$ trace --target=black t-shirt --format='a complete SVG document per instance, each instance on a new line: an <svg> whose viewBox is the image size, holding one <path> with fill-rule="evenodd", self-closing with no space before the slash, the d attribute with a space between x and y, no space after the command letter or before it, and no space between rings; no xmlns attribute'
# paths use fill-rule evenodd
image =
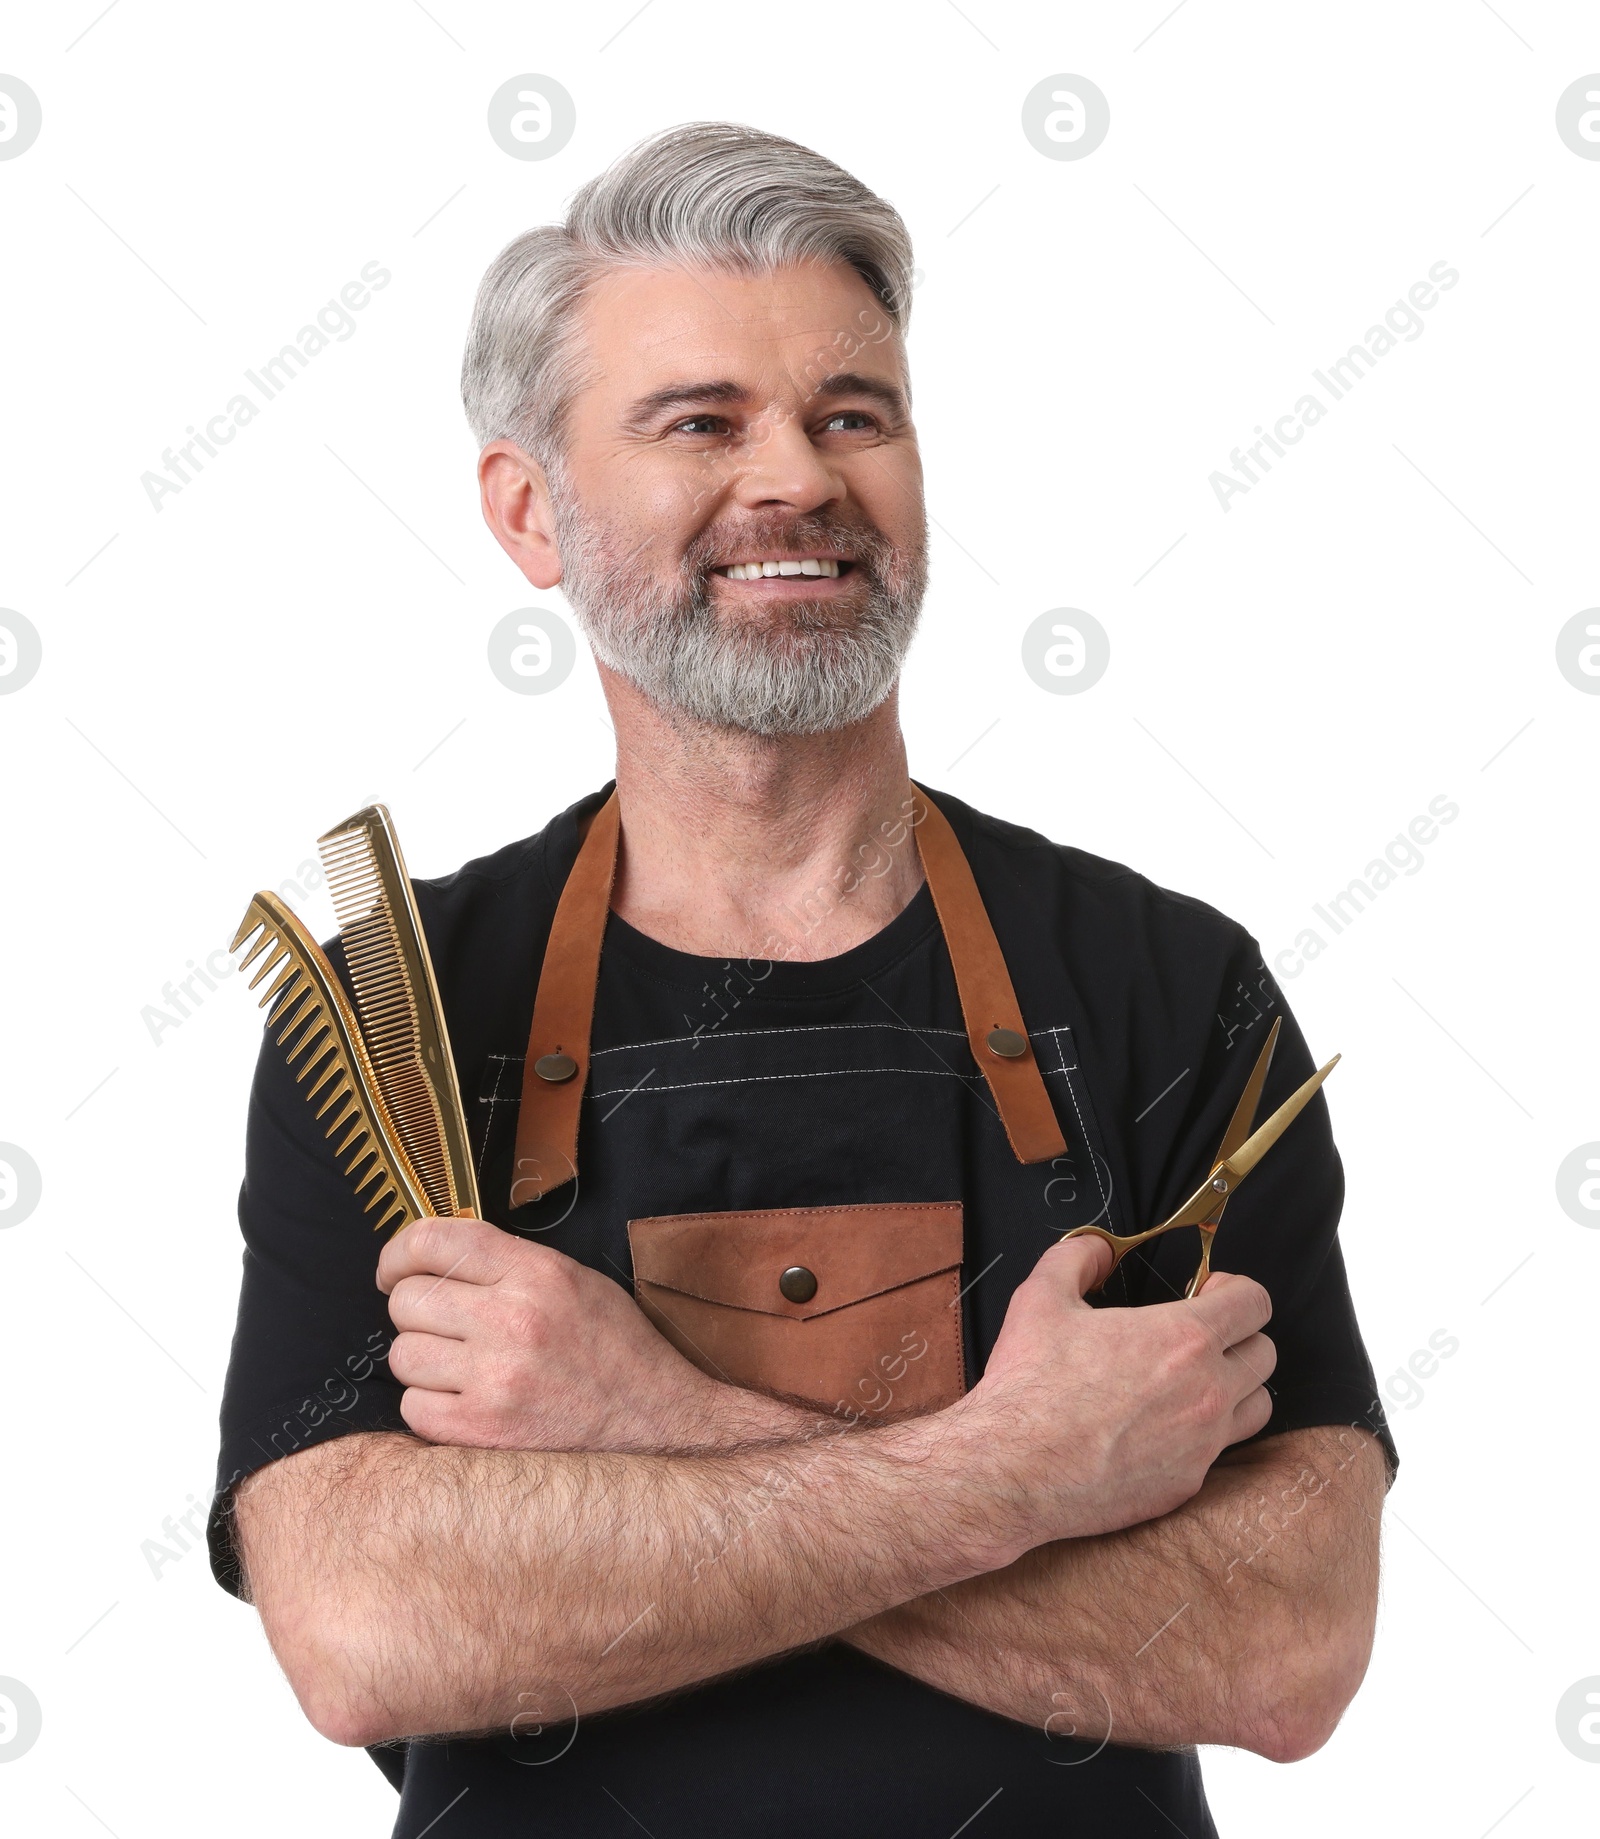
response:
<svg viewBox="0 0 1600 1839"><path fill-rule="evenodd" d="M927 886L871 940L825 961L762 963L692 957L651 940L613 914L606 929L579 1142L579 1179L526 1206L508 1206L522 1066L540 959L585 816L603 791L562 813L541 833L416 888L469 1117L485 1216L632 1285L627 1220L672 1213L874 1202L963 1201L966 1370L980 1375L1014 1289L1066 1228L1096 1221L1128 1234L1166 1215L1204 1174L1271 1020L1284 1019L1261 1116L1312 1071L1309 1051L1248 934L1208 906L935 793L966 852L1000 942L1068 1149L1053 1164L1018 1164L969 1048L953 974ZM1211 1835L1196 1754L1085 1744L984 1711L831 1642L658 1702L496 1739L412 1742L371 1752L401 1791L400 1836L577 1835L870 1834L953 1831L982 1807L984 1834ZM251 1096L240 1216L245 1242L242 1294L224 1401L211 1562L225 1588L239 1582L221 1505L231 1484L273 1459L344 1433L406 1429L384 1356L394 1330L373 1279L378 1243L275 1042L265 1039ZM1343 1176L1320 1095L1229 1205L1215 1248L1217 1268L1247 1272L1269 1289L1278 1357L1268 1434L1332 1423L1370 1426L1397 1461L1354 1315L1336 1235ZM1180 1296L1198 1255L1197 1235L1181 1231L1126 1259L1098 1303L1133 1305Z"/></svg>

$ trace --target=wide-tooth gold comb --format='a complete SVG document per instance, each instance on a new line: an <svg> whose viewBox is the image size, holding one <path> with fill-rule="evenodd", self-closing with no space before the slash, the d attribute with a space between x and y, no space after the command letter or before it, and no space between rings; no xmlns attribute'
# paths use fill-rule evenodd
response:
<svg viewBox="0 0 1600 1839"><path fill-rule="evenodd" d="M375 803L328 831L318 842L353 983L362 1040L376 1078L377 1090L405 1155L421 1183L429 1214L481 1218L468 1136L444 1016L409 877L387 809Z"/></svg>
<svg viewBox="0 0 1600 1839"><path fill-rule="evenodd" d="M372 1187L365 1211L378 1213L375 1227L401 1227L431 1212L430 1201L390 1118L353 1009L330 962L294 914L271 892L257 892L229 948L237 952L255 933L260 935L239 962L241 972L260 959L250 988L277 972L259 1002L268 1012L268 1028L282 1026L276 1038L280 1046L296 1035L286 1055L290 1065L303 1060L296 1076L316 1108L319 1119L332 1113L325 1135L345 1132L335 1147L336 1157L353 1150L344 1172L355 1177L357 1197Z"/></svg>

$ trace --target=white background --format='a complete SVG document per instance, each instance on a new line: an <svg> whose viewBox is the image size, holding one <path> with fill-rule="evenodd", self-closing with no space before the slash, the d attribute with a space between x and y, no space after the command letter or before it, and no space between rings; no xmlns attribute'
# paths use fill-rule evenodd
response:
<svg viewBox="0 0 1600 1839"><path fill-rule="evenodd" d="M24 1680L45 1708L40 1742L0 1772L0 1820L15 1834L386 1833L395 1797L366 1757L325 1744L302 1719L250 1612L216 1589L199 1548L154 1575L140 1546L208 1490L240 1258L234 1213L258 1017L237 977L153 1041L143 1010L230 938L252 889L293 878L320 830L375 795L390 803L415 873L433 875L533 829L609 773L608 735L587 655L556 694L515 696L486 667L489 628L535 596L481 526L456 374L472 291L491 256L635 138L680 119L744 119L816 145L896 203L912 228L920 271L910 345L934 536L932 593L904 693L913 772L928 783L1208 899L1247 924L1272 958L1437 795L1461 814L1286 990L1316 1052L1345 1054L1329 1093L1350 1179L1343 1245L1380 1384L1442 1329L1460 1346L1393 1416L1404 1469L1388 1505L1382 1616L1370 1677L1329 1746L1297 1767L1209 1752L1205 1775L1222 1834L1590 1834L1600 1776L1557 1741L1557 1699L1600 1667L1594 1584L1593 1339L1600 1239L1557 1204L1557 1165L1600 1132L1594 1076L1594 742L1600 704L1557 672L1556 633L1593 604L1599 169L1557 138L1555 98L1600 63L1594 8L1545 0L1186 6L814 5L796 12L674 0L549 9L454 0L253 8L80 0L11 13L0 62L43 100L39 142L0 170L5 338L0 597L43 635L39 676L0 704L1 1135L38 1161L44 1199L0 1237L6 1507L0 1518L0 1675ZM371 260L393 282L197 479L154 511L139 480ZM1207 480L1441 260L1461 280L1258 486L1221 509ZM490 93L524 71L555 76L577 101L576 135L548 162L512 160L486 132ZM1087 609L1111 635L1110 670L1083 695L1049 695L1022 671L1021 633L1055 607ZM1111 133L1085 160L1046 160L1020 131L1022 97L1059 72L1090 76L1110 98ZM298 902L320 937L334 929L321 892Z"/></svg>

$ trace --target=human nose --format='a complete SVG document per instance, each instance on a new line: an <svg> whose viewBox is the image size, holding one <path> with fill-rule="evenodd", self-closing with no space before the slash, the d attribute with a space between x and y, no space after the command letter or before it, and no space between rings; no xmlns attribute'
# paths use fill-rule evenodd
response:
<svg viewBox="0 0 1600 1839"><path fill-rule="evenodd" d="M736 457L731 495L741 507L753 510L781 505L805 513L845 495L838 473L811 438L800 413L787 404L774 403L752 422Z"/></svg>

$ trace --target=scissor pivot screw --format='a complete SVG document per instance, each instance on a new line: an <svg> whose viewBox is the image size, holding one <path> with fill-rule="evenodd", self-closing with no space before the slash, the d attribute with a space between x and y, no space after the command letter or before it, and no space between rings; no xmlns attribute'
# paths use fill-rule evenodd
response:
<svg viewBox="0 0 1600 1839"><path fill-rule="evenodd" d="M1211 1185L1214 1191L1225 1194L1228 1190L1228 1184L1225 1178L1218 1176L1212 1180Z"/></svg>

